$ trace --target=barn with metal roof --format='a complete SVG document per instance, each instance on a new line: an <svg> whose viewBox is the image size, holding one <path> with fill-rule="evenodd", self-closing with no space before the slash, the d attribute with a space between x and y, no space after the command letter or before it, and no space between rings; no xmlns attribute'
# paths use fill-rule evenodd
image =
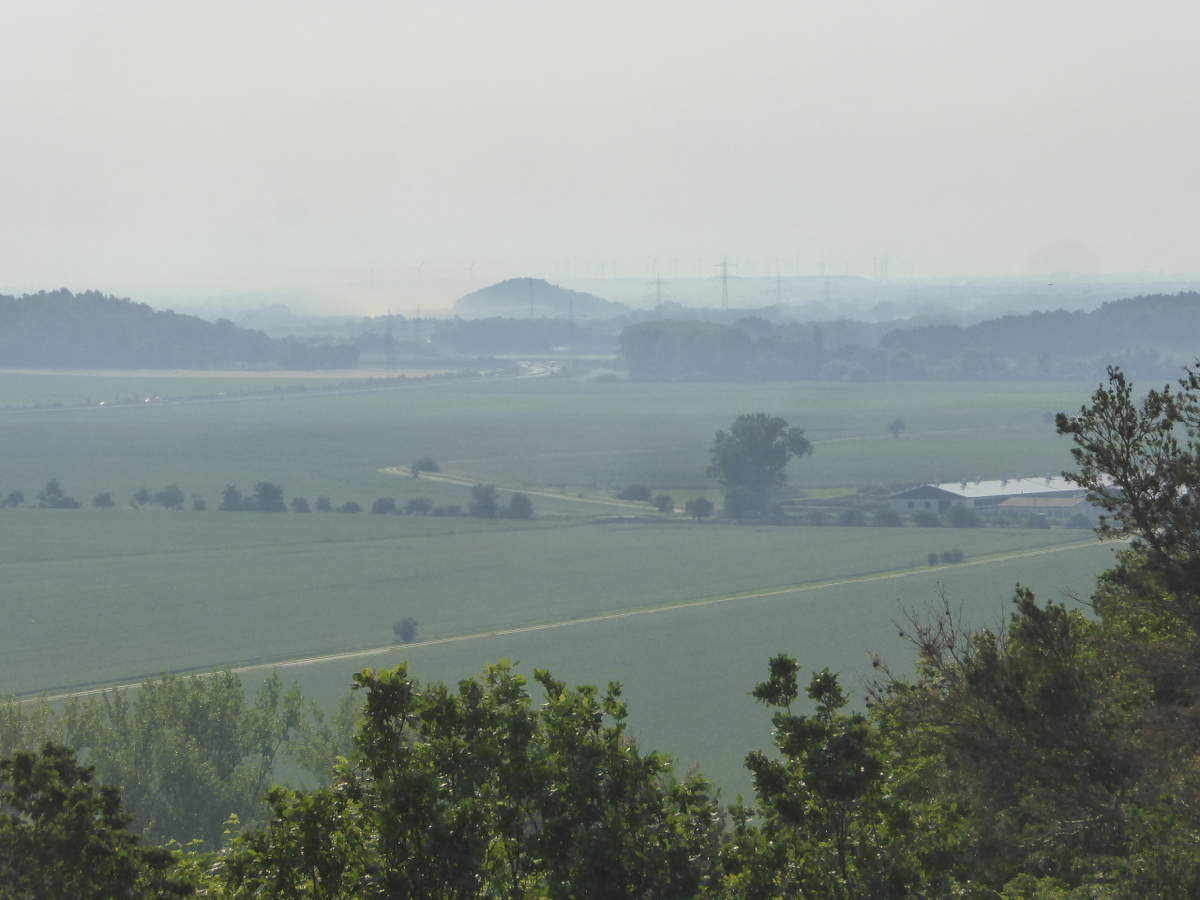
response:
<svg viewBox="0 0 1200 900"><path fill-rule="evenodd" d="M978 510L992 510L1010 498L1028 496L1071 498L1080 498L1086 496L1087 491L1059 476L1048 476L1040 478L1019 478L996 480L974 480L924 485L894 494L888 499L891 507L902 514L911 514L923 509L941 513L955 505Z"/></svg>

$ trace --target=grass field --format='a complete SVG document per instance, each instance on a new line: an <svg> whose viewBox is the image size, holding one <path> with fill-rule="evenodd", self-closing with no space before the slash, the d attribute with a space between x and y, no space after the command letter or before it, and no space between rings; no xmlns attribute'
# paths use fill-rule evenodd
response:
<svg viewBox="0 0 1200 900"><path fill-rule="evenodd" d="M254 401L4 414L0 429L0 492L17 488L29 495L54 476L79 500L104 490L124 499L142 484L155 490L173 481L212 500L228 482L247 487L262 479L280 483L289 494L326 494L364 502L394 491L409 496L424 485L407 485L379 470L430 455L452 471L503 484L609 488L635 482L668 492L712 487L704 475L713 433L743 412L763 409L805 429L815 446L813 455L792 465L791 479L797 486L817 488L1051 474L1071 465L1067 443L1042 422L1044 412L1077 408L1089 395L1087 386L973 385L861 385L817 384L762 386L583 384L542 379L468 384L445 383L376 393L314 397L287 395ZM898 441L885 434L883 425L899 414L909 429Z"/></svg>
<svg viewBox="0 0 1200 900"><path fill-rule="evenodd" d="M607 519L640 508L608 503L612 488L636 481L680 498L714 489L703 474L713 433L742 412L767 410L805 429L816 450L791 468L792 483L826 497L865 485L1045 474L1070 467L1069 448L1043 421L1044 412L1077 408L1091 392L1084 385L631 385L529 380L426 383L405 389L331 396L284 394L264 400L0 413L0 496L18 488L30 498L51 476L86 506L95 493L110 490L119 505L143 484L153 491L172 481L207 498L211 511L0 509L0 687L21 693L132 680L164 670L193 670L388 647L392 621L409 614L418 620L422 643L377 655L286 670L323 703L338 699L356 668L410 658L421 677L455 680L502 655L549 668L571 681L627 683L637 734L744 792L739 759L769 738L769 716L746 696L771 653L787 650L810 666L859 671L872 647L904 660L892 626L898 599L919 607L943 582L975 618L997 616L1018 580L1052 596L1061 588L1086 594L1112 552L1067 530L759 527ZM334 502L429 496L436 504L467 503L468 488L453 479L534 491L536 519L529 523L409 516L228 514L213 511L227 482L248 491L261 479L282 484L286 497L328 495ZM420 455L438 458L451 482L389 474ZM967 565L930 570L925 555L956 548L966 552ZM883 428L896 415L906 420L906 435L894 441Z"/></svg>
<svg viewBox="0 0 1200 900"><path fill-rule="evenodd" d="M529 525L422 517L139 512L122 510L16 510L1 510L0 526L15 536L0 553L4 619L0 623L0 683L17 692L138 677L166 669L211 667L377 646L392 639L390 625L405 614L417 618L425 639L523 626L743 592L921 566L927 553L958 547L970 558L1025 550L1081 536L1069 531L788 528L535 521Z"/></svg>
<svg viewBox="0 0 1200 900"><path fill-rule="evenodd" d="M141 403L158 398L168 401L195 398L235 397L244 394L330 389L345 383L366 384L367 373L281 372L194 372L186 370L167 372L148 371L51 373L27 371L0 370L0 408L69 407L121 403ZM401 369L380 374L381 378L403 374Z"/></svg>
<svg viewBox="0 0 1200 900"><path fill-rule="evenodd" d="M751 797L750 781L741 764L748 750L770 746L770 713L747 694L766 674L767 658L786 651L801 661L804 681L811 671L827 667L842 674L842 684L861 699L863 679L871 676L870 652L879 652L898 675L912 671L912 651L893 626L902 616L901 606L920 611L943 589L975 623L996 623L1007 617L1015 584L1030 586L1042 599L1066 600L1064 591L1087 595L1097 574L1112 563L1112 548L1092 543L1042 555L933 570L917 569L909 574L757 598L610 619L578 625L421 646L402 647L388 653L276 670L286 682L297 681L305 693L329 708L348 692L352 674L366 667L386 667L407 660L418 679L455 682L502 657L520 661L527 677L534 667L548 668L559 678L584 685L621 681L630 707L630 730L646 747L672 753L682 768L695 765L723 786L728 801L738 793ZM245 673L248 685L261 673Z"/></svg>

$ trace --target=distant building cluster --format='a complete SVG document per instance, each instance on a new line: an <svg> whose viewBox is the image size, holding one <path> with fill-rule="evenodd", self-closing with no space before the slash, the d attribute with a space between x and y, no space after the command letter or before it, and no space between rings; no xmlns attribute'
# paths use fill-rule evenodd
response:
<svg viewBox="0 0 1200 900"><path fill-rule="evenodd" d="M924 485L894 494L888 499L891 507L899 513L910 515L922 510L941 513L957 506L980 512L1026 516L1034 514L1053 519L1068 519L1076 515L1082 515L1092 520L1098 519L1101 511L1086 499L1087 491L1058 475L1040 478L1019 478L996 480L977 480Z"/></svg>

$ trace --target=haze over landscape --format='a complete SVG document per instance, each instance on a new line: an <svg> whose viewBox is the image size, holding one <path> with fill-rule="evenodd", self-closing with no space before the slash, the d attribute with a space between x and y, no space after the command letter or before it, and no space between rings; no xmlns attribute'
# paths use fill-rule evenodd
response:
<svg viewBox="0 0 1200 900"><path fill-rule="evenodd" d="M544 3L366 4L347 9L325 4L54 3L7 4L0 12L0 103L9 139L0 146L0 290L97 289L159 305L284 294L311 311L369 314L449 306L458 295L505 278L535 275L552 281L709 277L726 257L740 276L851 275L908 279L1169 276L1200 272L1195 147L1200 78L1189 51L1200 17L1194 5L1061 2L1011 6L928 2L893 6L767 2L732 8L721 2L552 6Z"/></svg>
<svg viewBox="0 0 1200 900"><path fill-rule="evenodd" d="M176 3L58 1L0 5L0 746L0 897L444 900L772 900L777 897L1020 900L1200 897L1200 177L1196 5L723 2Z"/></svg>

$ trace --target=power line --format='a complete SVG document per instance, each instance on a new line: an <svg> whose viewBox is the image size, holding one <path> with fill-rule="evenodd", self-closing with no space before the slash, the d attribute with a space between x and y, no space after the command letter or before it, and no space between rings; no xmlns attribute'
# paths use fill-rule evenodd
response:
<svg viewBox="0 0 1200 900"><path fill-rule="evenodd" d="M722 262L713 266L722 269L722 309L727 311L729 308L728 283L728 267L732 266L736 267L736 264L728 263L727 259L723 257Z"/></svg>
<svg viewBox="0 0 1200 900"><path fill-rule="evenodd" d="M664 284L670 285L670 282L664 282L661 278L656 276L655 280L651 282L647 282L647 286L653 286L656 288L655 303L655 310L660 311L662 304L662 291L661 289Z"/></svg>

